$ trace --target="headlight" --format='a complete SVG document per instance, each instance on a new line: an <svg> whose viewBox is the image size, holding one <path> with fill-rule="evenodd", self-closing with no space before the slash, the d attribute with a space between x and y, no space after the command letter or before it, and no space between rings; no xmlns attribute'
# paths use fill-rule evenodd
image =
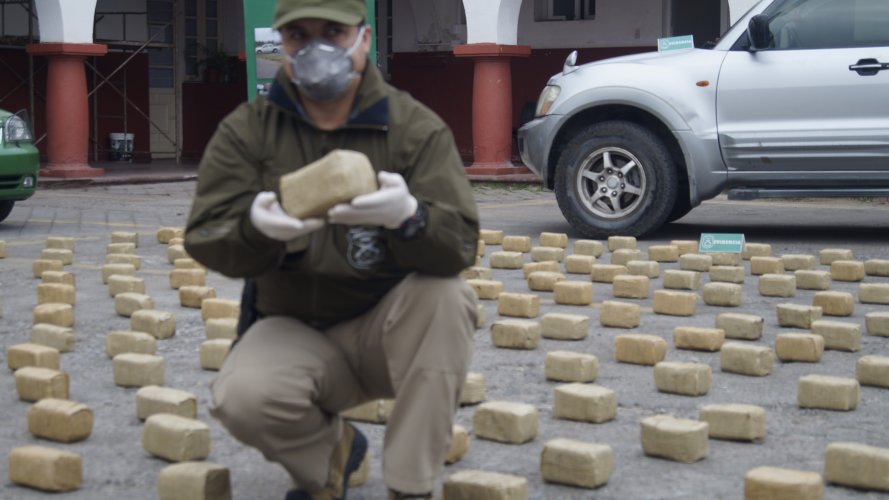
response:
<svg viewBox="0 0 889 500"><path fill-rule="evenodd" d="M547 85L542 91L538 100L535 112L535 117L540 117L546 115L554 102L560 93L560 87L552 85Z"/></svg>
<svg viewBox="0 0 889 500"><path fill-rule="evenodd" d="M21 117L17 115L11 115L6 121L3 127L4 138L4 142L10 143L23 142L31 142L33 139L30 129L26 121Z"/></svg>

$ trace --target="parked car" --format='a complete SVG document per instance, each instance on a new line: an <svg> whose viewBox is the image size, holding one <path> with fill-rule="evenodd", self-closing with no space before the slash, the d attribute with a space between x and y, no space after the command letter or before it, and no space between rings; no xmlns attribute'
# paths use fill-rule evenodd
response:
<svg viewBox="0 0 889 500"><path fill-rule="evenodd" d="M260 54L277 53L280 51L280 46L274 43L265 43L256 49L256 54Z"/></svg>
<svg viewBox="0 0 889 500"><path fill-rule="evenodd" d="M5 220L11 212L15 202L27 199L33 195L37 184L39 165L38 151L32 144L33 140L26 114L22 111L16 114L0 109L0 221Z"/></svg>
<svg viewBox="0 0 889 500"><path fill-rule="evenodd" d="M633 55L576 66L576 51L567 58L562 72L551 78L539 97L534 119L518 130L518 147L524 163L542 177L545 187L555 192L561 212L578 232L594 239L617 234L641 236L685 215L694 207L728 189L730 198L850 196L888 196L889 188L889 3L884 0L765 0L757 4L720 38L712 48L675 50Z"/></svg>

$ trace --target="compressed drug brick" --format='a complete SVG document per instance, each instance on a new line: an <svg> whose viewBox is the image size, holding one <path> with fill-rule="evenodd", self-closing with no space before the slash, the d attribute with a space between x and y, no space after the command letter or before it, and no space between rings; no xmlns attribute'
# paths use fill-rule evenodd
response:
<svg viewBox="0 0 889 500"><path fill-rule="evenodd" d="M861 303L874 304L889 304L889 284L881 283L863 283L859 285L858 298Z"/></svg>
<svg viewBox="0 0 889 500"><path fill-rule="evenodd" d="M533 245L530 237L526 236L504 236L502 243L502 250L505 251L526 253L530 252ZM543 245L546 246L556 246L554 245Z"/></svg>
<svg viewBox="0 0 889 500"><path fill-rule="evenodd" d="M136 255L136 245L132 243L111 243L106 245L106 255L113 254L123 254Z"/></svg>
<svg viewBox="0 0 889 500"><path fill-rule="evenodd" d="M813 270L799 270L794 272L794 276L796 281L796 289L815 290L826 290L829 288L831 281L831 277L829 273L825 271Z"/></svg>
<svg viewBox="0 0 889 500"><path fill-rule="evenodd" d="M153 415L163 413L177 415L186 418L196 418L197 408L197 403L195 395L185 391L157 386L145 386L138 390L136 396L136 413L139 420L144 420Z"/></svg>
<svg viewBox="0 0 889 500"><path fill-rule="evenodd" d="M545 360L545 376L547 380L566 382L578 382L583 383L592 382L598 377L598 360L595 355L570 351L552 351L547 353Z"/></svg>
<svg viewBox="0 0 889 500"><path fill-rule="evenodd" d="M155 337L145 332L133 331L111 331L106 337L106 354L109 358L113 358L119 354L128 353L146 354L155 355L157 350Z"/></svg>
<svg viewBox="0 0 889 500"><path fill-rule="evenodd" d="M765 346L753 345L736 342L731 342L723 345L720 351L720 367L721 371L725 372L751 376L766 376L770 374L773 368L775 354L773 350Z"/></svg>
<svg viewBox="0 0 889 500"><path fill-rule="evenodd" d="M708 275L711 282L717 282L737 284L743 283L745 279L745 269L740 266L718 266L714 265L709 270Z"/></svg>
<svg viewBox="0 0 889 500"><path fill-rule="evenodd" d="M479 236L480 240L485 242L486 245L501 245L503 241L504 237L504 232L500 230L479 229Z"/></svg>
<svg viewBox="0 0 889 500"><path fill-rule="evenodd" d="M756 315L739 313L721 313L716 316L715 327L724 330L726 338L749 340L756 340L762 337L764 319L760 316Z"/></svg>
<svg viewBox="0 0 889 500"><path fill-rule="evenodd" d="M699 396L707 394L711 386L712 375L710 366L702 363L662 361L656 364L654 368L654 374L655 384L658 391L666 393L693 396Z"/></svg>
<svg viewBox="0 0 889 500"><path fill-rule="evenodd" d="M165 360L161 357L154 355L134 353L121 353L112 358L114 381L116 385L124 387L142 387L152 385L162 385L164 381Z"/></svg>
<svg viewBox="0 0 889 500"><path fill-rule="evenodd" d="M703 301L708 305L714 306L735 307L740 306L742 299L742 287L736 284L717 282L712 282L705 284L702 288Z"/></svg>
<svg viewBox="0 0 889 500"><path fill-rule="evenodd" d="M593 384L575 383L570 383L555 387L553 415L557 418L595 423L602 423L616 418L617 406L616 396L613 390Z"/></svg>
<svg viewBox="0 0 889 500"><path fill-rule="evenodd" d="M797 286L795 276L782 274L762 274L759 279L758 286L759 294L763 296L772 297L791 297L795 296Z"/></svg>
<svg viewBox="0 0 889 500"><path fill-rule="evenodd" d="M573 247L573 253L580 255L587 255L595 257L601 256L604 252L605 248L601 241L591 240L575 240Z"/></svg>
<svg viewBox="0 0 889 500"><path fill-rule="evenodd" d="M14 371L27 366L53 369L59 370L60 353L57 349L39 344L26 343L9 346L6 351L8 369Z"/></svg>
<svg viewBox="0 0 889 500"><path fill-rule="evenodd" d="M835 260L830 265L830 269L831 279L835 281L848 282L859 282L863 280L865 275L864 263L852 260Z"/></svg>
<svg viewBox="0 0 889 500"><path fill-rule="evenodd" d="M460 277L465 280L477 279L484 280L492 280L492 273L491 269L486 267L480 266L472 266L465 269L460 273Z"/></svg>
<svg viewBox="0 0 889 500"><path fill-rule="evenodd" d="M172 264L178 259L190 257L182 244L171 244L167 249L167 258L169 263Z"/></svg>
<svg viewBox="0 0 889 500"><path fill-rule="evenodd" d="M617 298L622 298L641 299L648 298L650 291L650 281L648 277L636 275L620 275L614 277L613 284L613 296Z"/></svg>
<svg viewBox="0 0 889 500"><path fill-rule="evenodd" d="M74 325L74 308L69 304L51 303L37 305L34 309L32 319L34 324L45 323L65 327L70 327Z"/></svg>
<svg viewBox="0 0 889 500"><path fill-rule="evenodd" d="M695 312L698 295L691 292L684 292L664 290L657 290L654 292L653 307L653 311L658 314L678 316L693 316Z"/></svg>
<svg viewBox="0 0 889 500"><path fill-rule="evenodd" d="M543 271L537 271L530 274L527 280L529 289L535 291L544 291L553 292L556 283L565 280L565 276L559 272Z"/></svg>
<svg viewBox="0 0 889 500"><path fill-rule="evenodd" d="M693 463L706 457L709 450L708 436L709 426L706 422L684 419L678 419L668 415L658 415L645 418L641 422L641 442L644 453L649 456L659 457L685 463Z"/></svg>
<svg viewBox="0 0 889 500"><path fill-rule="evenodd" d="M889 388L889 357L885 356L868 355L860 358L856 364L856 378L860 384L864 385Z"/></svg>
<svg viewBox="0 0 889 500"><path fill-rule="evenodd" d="M783 274L784 272L783 259L776 257L761 257L755 256L750 258L751 274L759 276L767 274Z"/></svg>
<svg viewBox="0 0 889 500"><path fill-rule="evenodd" d="M110 275L107 281L109 296L114 297L122 293L132 293L145 294L145 284L144 279L129 275Z"/></svg>
<svg viewBox="0 0 889 500"><path fill-rule="evenodd" d="M40 255L40 259L45 260L56 260L62 262L62 266L73 264L74 259L73 256L73 251L66 249L47 248L42 250Z"/></svg>
<svg viewBox="0 0 889 500"><path fill-rule="evenodd" d="M491 340L493 345L500 348L521 349L526 349L531 350L536 349L540 339L541 333L541 328L539 323L532 320L510 319L502 319L494 322L491 328Z"/></svg>
<svg viewBox="0 0 889 500"><path fill-rule="evenodd" d="M607 241L607 244L609 252L614 252L620 249L631 249L635 250L637 247L637 241L635 237L623 236L610 236Z"/></svg>
<svg viewBox="0 0 889 500"><path fill-rule="evenodd" d="M691 290L697 290L701 285L701 272L684 270L665 270L663 278L663 287L666 289Z"/></svg>
<svg viewBox="0 0 889 500"><path fill-rule="evenodd" d="M176 415L163 413L153 415L147 418L143 427L142 442L143 448L149 453L169 461L178 462L206 459L209 454L210 448L210 431L207 425L197 420Z"/></svg>
<svg viewBox="0 0 889 500"><path fill-rule="evenodd" d="M230 474L229 469L221 465L205 462L186 462L169 465L159 472L157 480L157 489L160 500L231 500L231 493Z"/></svg>
<svg viewBox="0 0 889 500"><path fill-rule="evenodd" d="M486 245L484 241L479 239L477 242L477 247L476 256L479 258L485 255L486 249Z"/></svg>
<svg viewBox="0 0 889 500"><path fill-rule="evenodd" d="M176 245L180 245L180 246L184 245L185 241L183 237L174 237L169 240L168 244L169 246Z"/></svg>
<svg viewBox="0 0 889 500"><path fill-rule="evenodd" d="M31 343L42 345L53 348L61 352L69 352L73 350L75 342L75 334L71 328L48 324L41 323L32 326L30 339Z"/></svg>
<svg viewBox="0 0 889 500"><path fill-rule="evenodd" d="M75 241L73 237L48 237L45 244L45 248L52 249L61 249L74 250L75 246Z"/></svg>
<svg viewBox="0 0 889 500"><path fill-rule="evenodd" d="M541 333L544 338L563 340L580 340L586 338L588 334L590 318L584 315L557 313L547 313L542 316L541 321Z"/></svg>
<svg viewBox="0 0 889 500"><path fill-rule="evenodd" d="M484 300L495 300L503 290L503 283L499 281L478 279L470 279L465 281L473 290L478 298Z"/></svg>
<svg viewBox="0 0 889 500"><path fill-rule="evenodd" d="M789 271L794 272L798 270L815 270L818 263L815 257L811 255L799 254L786 254L781 257L783 262L785 271Z"/></svg>
<svg viewBox="0 0 889 500"><path fill-rule="evenodd" d="M707 254L687 253L680 256L679 261L679 266L680 270L700 272L708 272L712 266L712 256Z"/></svg>
<svg viewBox="0 0 889 500"><path fill-rule="evenodd" d="M864 262L866 276L889 277L889 260L885 259L869 259Z"/></svg>
<svg viewBox="0 0 889 500"><path fill-rule="evenodd" d="M610 263L613 265L620 265L624 266L631 261L644 260L648 260L640 250L623 248L616 250L612 253Z"/></svg>
<svg viewBox="0 0 889 500"><path fill-rule="evenodd" d="M594 264L591 268L591 282L613 283L614 277L621 275L629 274L629 271L627 267L622 265L604 264Z"/></svg>
<svg viewBox="0 0 889 500"><path fill-rule="evenodd" d="M541 454L541 477L548 482L588 488L596 488L608 483L613 473L614 465L613 452L610 446L606 445L560 438L547 441Z"/></svg>
<svg viewBox="0 0 889 500"><path fill-rule="evenodd" d="M213 318L206 321L205 326L205 334L207 339L228 339L233 340L237 338L237 331L238 319L234 318ZM482 313L484 310L482 307Z"/></svg>
<svg viewBox="0 0 889 500"><path fill-rule="evenodd" d="M91 409L83 404L67 400L51 398L46 398L40 400L29 409L27 414L28 428L29 432L38 437L64 443L69 443L84 440L90 436L93 426L93 413Z"/></svg>
<svg viewBox="0 0 889 500"><path fill-rule="evenodd" d="M346 419L379 424L385 424L391 414L394 407L394 400L390 399L375 399L364 403L341 412L341 416Z"/></svg>
<svg viewBox="0 0 889 500"><path fill-rule="evenodd" d="M520 269L525 261L522 253L518 252L496 251L498 252L492 252L489 257L490 267L496 269Z"/></svg>
<svg viewBox="0 0 889 500"><path fill-rule="evenodd" d="M468 372L459 398L460 405L467 405L479 403L485 399L485 379L483 373L473 372Z"/></svg>
<svg viewBox="0 0 889 500"><path fill-rule="evenodd" d="M824 487L821 475L815 472L773 467L762 466L749 470L744 477L744 500L783 499L806 500L824 500Z"/></svg>
<svg viewBox="0 0 889 500"><path fill-rule="evenodd" d="M849 323L825 320L817 320L812 323L811 328L811 333L824 337L824 345L825 349L853 352L859 351L861 347L861 330L860 325L853 323Z"/></svg>
<svg viewBox="0 0 889 500"><path fill-rule="evenodd" d="M571 305L590 305L593 300L593 288L591 282L569 281L560 281L554 284L553 293L553 297L556 304Z"/></svg>
<svg viewBox="0 0 889 500"><path fill-rule="evenodd" d="M470 438L466 429L460 425L453 425L451 441L445 460L445 464L452 464L458 461L469 451L470 445Z"/></svg>
<svg viewBox="0 0 889 500"><path fill-rule="evenodd" d="M889 449L876 447L858 443L842 442L835 442L828 445L825 451L825 464L824 475L826 480L833 483L860 489L889 491Z"/></svg>
<svg viewBox="0 0 889 500"><path fill-rule="evenodd" d="M699 244L698 240L672 240L670 244L678 247L680 256L687 254L695 254L698 252Z"/></svg>
<svg viewBox="0 0 889 500"><path fill-rule="evenodd" d="M626 363L653 366L664 360L667 348L667 344L665 340L660 337L654 335L638 334L625 334L616 336L614 342L614 357L616 361Z"/></svg>
<svg viewBox="0 0 889 500"><path fill-rule="evenodd" d="M674 245L652 245L648 247L648 260L658 262L677 262L679 259L679 248Z"/></svg>
<svg viewBox="0 0 889 500"><path fill-rule="evenodd" d="M540 306L540 298L535 294L529 294L502 292L498 299L498 314L505 316L532 318L539 316Z"/></svg>
<svg viewBox="0 0 889 500"><path fill-rule="evenodd" d="M777 320L779 325L783 327L795 327L809 329L814 321L819 320L822 316L822 307L788 303L776 305Z"/></svg>
<svg viewBox="0 0 889 500"><path fill-rule="evenodd" d="M158 339L164 339L169 338L175 335L176 327L175 315L173 313L149 309L134 312L130 319L130 329L137 332L145 332Z"/></svg>
<svg viewBox="0 0 889 500"><path fill-rule="evenodd" d="M281 176L279 183L281 208L289 215L299 219L315 217L324 217L329 209L335 205L349 202L357 196L377 191L377 176L367 156L360 152L340 149L335 149L321 158L295 171Z"/></svg>
<svg viewBox="0 0 889 500"><path fill-rule="evenodd" d="M210 298L216 298L216 291L214 287L202 286L195 286L187 285L179 288L179 298L181 307L186 307L200 309L203 301Z"/></svg>
<svg viewBox="0 0 889 500"><path fill-rule="evenodd" d="M596 262L596 257L585 255L569 255L564 258L565 269L565 273L591 275L592 267Z"/></svg>
<svg viewBox="0 0 889 500"><path fill-rule="evenodd" d="M169 243L171 239L176 238L181 238L185 235L184 228L180 227L160 227L156 232L156 236L158 243L165 244Z"/></svg>
<svg viewBox="0 0 889 500"><path fill-rule="evenodd" d="M850 411L856 408L860 399L860 384L856 379L840 377L815 375L800 376L798 388L798 403L801 408L811 408L844 411Z"/></svg>
<svg viewBox="0 0 889 500"><path fill-rule="evenodd" d="M69 378L68 374L54 369L35 367L26 367L18 369L14 374L17 392L20 400L27 401L37 401L46 398L68 399Z"/></svg>
<svg viewBox="0 0 889 500"><path fill-rule="evenodd" d="M717 328L709 328L682 326L676 326L673 331L673 338L674 346L678 349L684 349L714 352L720 350L725 340L725 334L724 330Z"/></svg>
<svg viewBox="0 0 889 500"><path fill-rule="evenodd" d="M130 276L135 275L136 269L132 264L104 264L101 269L102 283L107 284L110 276L115 275L126 275Z"/></svg>
<svg viewBox="0 0 889 500"><path fill-rule="evenodd" d="M41 278L45 271L63 271L63 265L61 261L58 260L42 259L33 260L32 267L32 271L34 278Z"/></svg>
<svg viewBox="0 0 889 500"><path fill-rule="evenodd" d="M138 248L138 233L134 232L126 231L112 231L110 234L110 243L131 243Z"/></svg>
<svg viewBox="0 0 889 500"><path fill-rule="evenodd" d="M536 272L561 272L560 264L555 261L548 261L546 262L534 262L526 263L521 266L524 278L528 279L530 275Z"/></svg>
<svg viewBox="0 0 889 500"><path fill-rule="evenodd" d="M650 279L657 278L660 274L660 267L658 262L652 261L629 261L626 266L630 274L634 275L645 276Z"/></svg>
<svg viewBox="0 0 889 500"><path fill-rule="evenodd" d="M169 281L171 289L179 289L184 286L204 286L206 281L206 271L202 269L173 269L169 275Z"/></svg>
<svg viewBox="0 0 889 500"><path fill-rule="evenodd" d="M227 299L215 298L210 298L203 301L201 305L201 316L203 321L213 318L238 318L240 314L240 301Z"/></svg>
<svg viewBox="0 0 889 500"><path fill-rule="evenodd" d="M740 266L742 261L740 253L728 252L717 252L708 254L712 257L712 266L726 266L735 267Z"/></svg>
<svg viewBox="0 0 889 500"><path fill-rule="evenodd" d="M819 251L820 265L831 265L834 261L841 260L849 261L854 260L854 256L852 250L848 249L826 248Z"/></svg>
<svg viewBox="0 0 889 500"><path fill-rule="evenodd" d="M66 271L43 271L41 277L43 283L56 283L75 286L75 276L73 273Z"/></svg>
<svg viewBox="0 0 889 500"><path fill-rule="evenodd" d="M755 405L743 404L709 404L701 407L699 411L699 420L709 424L709 437L713 439L719 439L745 441L752 441L764 438L766 433L765 419L766 415L764 408Z"/></svg>
<svg viewBox="0 0 889 500"><path fill-rule="evenodd" d="M555 247L545 247L540 246L531 248L531 257L532 261L537 262L553 261L560 262L564 259L564 249Z"/></svg>
<svg viewBox="0 0 889 500"><path fill-rule="evenodd" d="M865 324L868 335L874 336L889 337L889 312L870 312L865 315Z"/></svg>
<svg viewBox="0 0 889 500"><path fill-rule="evenodd" d="M75 305L75 290L74 286L64 284L52 283L41 283L37 285L37 304L56 303Z"/></svg>
<svg viewBox="0 0 889 500"><path fill-rule="evenodd" d="M548 247L567 248L568 244L568 235L565 233L542 232L539 236L539 245L542 247Z"/></svg>
<svg viewBox="0 0 889 500"><path fill-rule="evenodd" d="M82 464L80 454L43 446L32 445L12 449L9 454L9 480L13 483L41 490L55 492L64 492L76 490L80 487L82 480Z"/></svg>
<svg viewBox="0 0 889 500"><path fill-rule="evenodd" d="M138 293L127 292L118 294L114 298L115 311L118 315L126 317L131 317L134 312L145 309L154 309L154 300L148 295Z"/></svg>
<svg viewBox="0 0 889 500"><path fill-rule="evenodd" d="M789 333L777 335L775 341L775 351L779 360L786 362L819 362L824 350L824 340L822 336L803 333Z"/></svg>
<svg viewBox="0 0 889 500"><path fill-rule="evenodd" d="M599 319L602 326L624 328L633 328L639 325L641 320L641 308L638 304L615 301L604 301L600 309Z"/></svg>
<svg viewBox="0 0 889 500"><path fill-rule="evenodd" d="M200 345L199 356L201 368L205 370L219 370L222 366L225 359L232 345L233 341L228 339L216 339L205 341Z"/></svg>
<svg viewBox="0 0 889 500"><path fill-rule="evenodd" d="M854 311L854 299L851 293L834 291L820 291L815 293L813 300L813 305L822 307L823 315L834 316L851 316Z"/></svg>
<svg viewBox="0 0 889 500"><path fill-rule="evenodd" d="M754 243L745 243L741 255L742 260L750 260L754 257L772 257L772 249L770 244Z"/></svg>
<svg viewBox="0 0 889 500"><path fill-rule="evenodd" d="M473 431L478 438L491 440L505 443L520 444L533 440L537 436L538 418L538 412L534 406L522 403L502 401L493 401L483 403L476 409L473 415Z"/></svg>
<svg viewBox="0 0 889 500"><path fill-rule="evenodd" d="M528 483L524 477L492 472L476 470L462 470L450 476L442 485L442 500L528 500Z"/></svg>

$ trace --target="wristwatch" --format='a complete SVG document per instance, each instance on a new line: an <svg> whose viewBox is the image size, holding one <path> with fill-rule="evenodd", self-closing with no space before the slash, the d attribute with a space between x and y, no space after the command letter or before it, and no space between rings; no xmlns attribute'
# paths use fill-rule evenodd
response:
<svg viewBox="0 0 889 500"><path fill-rule="evenodd" d="M402 223L398 228L394 230L394 235L401 240L412 240L418 238L424 234L427 223L427 209L424 202L418 200L417 209L413 215Z"/></svg>

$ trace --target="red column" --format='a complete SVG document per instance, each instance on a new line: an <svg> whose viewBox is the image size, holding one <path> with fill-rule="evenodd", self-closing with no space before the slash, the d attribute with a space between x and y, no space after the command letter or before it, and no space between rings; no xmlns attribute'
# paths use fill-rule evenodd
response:
<svg viewBox="0 0 889 500"><path fill-rule="evenodd" d="M480 43L454 46L454 54L458 57L474 57L474 70L472 116L474 162L466 172L478 175L501 175L517 173L518 169L511 162L513 145L512 140L512 104L510 58L515 57L526 57L530 55L530 47L526 46Z"/></svg>
<svg viewBox="0 0 889 500"><path fill-rule="evenodd" d="M103 169L90 167L88 163L89 129L89 115L84 61L86 57L106 55L108 46L99 44L41 43L27 45L26 50L30 55L46 57L48 61L46 121L47 131L47 148L48 164L40 170L40 176L69 178L82 177L95 177L104 175Z"/></svg>

